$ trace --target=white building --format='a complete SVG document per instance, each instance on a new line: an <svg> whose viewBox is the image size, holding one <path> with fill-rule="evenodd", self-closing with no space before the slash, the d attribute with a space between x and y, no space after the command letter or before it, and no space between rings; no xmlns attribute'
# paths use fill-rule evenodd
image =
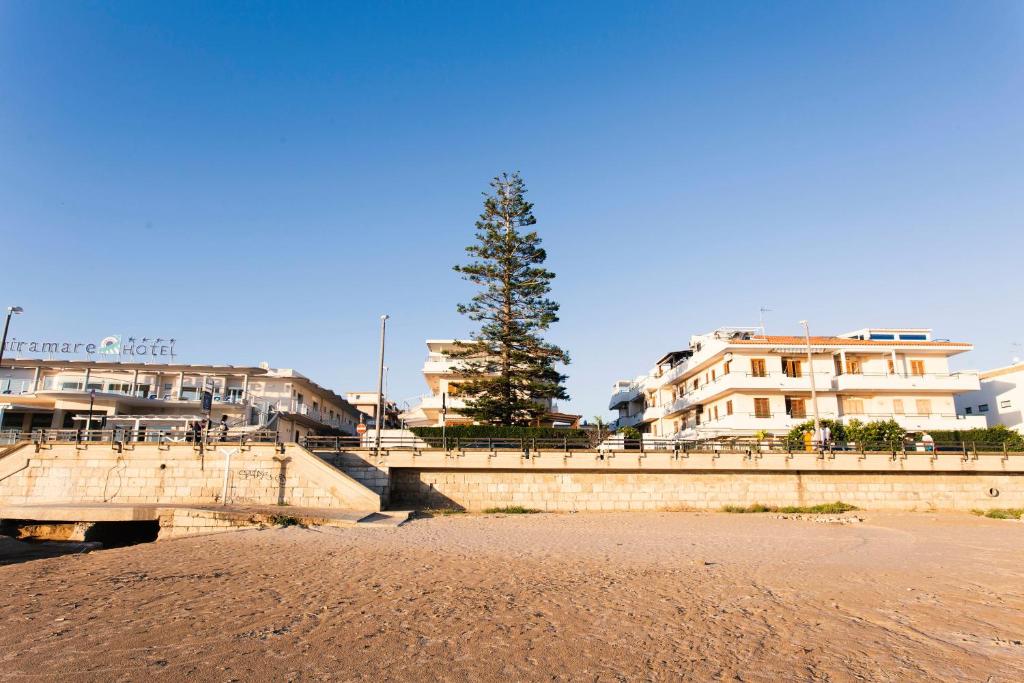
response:
<svg viewBox="0 0 1024 683"><path fill-rule="evenodd" d="M428 353L422 371L430 393L421 397L418 404L403 413L400 418L407 427L470 424L471 420L458 412L466 406L460 389L467 379L459 372L463 361L449 357L459 343L459 339L427 340ZM548 412L539 422L540 427L557 425L578 426L580 415L557 413L557 407L550 399L543 402Z"/></svg>
<svg viewBox="0 0 1024 683"><path fill-rule="evenodd" d="M1019 362L1010 366L998 368L980 373L980 386L978 390L956 396L956 405L958 414L965 417L979 416L984 418L988 426L1002 425L1024 433L1024 364Z"/></svg>
<svg viewBox="0 0 1024 683"><path fill-rule="evenodd" d="M978 374L950 372L949 357L973 349L971 344L934 340L930 329L868 328L837 336L811 337L811 362L804 336L763 336L757 328L721 328L710 333L691 337L689 348L664 355L646 376L615 384L609 408L619 412L617 426L634 426L644 433L688 439L753 434L763 431L780 437L798 424L812 418L811 381L816 385L818 415L823 419L872 421L894 419L909 431L959 429L984 426L984 418L957 414L954 396L979 389Z"/></svg>
<svg viewBox="0 0 1024 683"><path fill-rule="evenodd" d="M124 428L151 431L182 430L190 421L205 418L201 400L204 390L211 394L210 418L217 423L225 415L231 429L275 429L283 440L289 441L316 434L354 434L361 414L335 392L290 369L274 369L263 363L259 367L75 360L4 359L0 372L0 429L27 432L42 429Z"/></svg>

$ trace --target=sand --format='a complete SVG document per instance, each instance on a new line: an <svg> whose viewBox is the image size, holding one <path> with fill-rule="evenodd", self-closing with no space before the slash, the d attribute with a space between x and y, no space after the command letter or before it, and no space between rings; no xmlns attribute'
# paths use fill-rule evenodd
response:
<svg viewBox="0 0 1024 683"><path fill-rule="evenodd" d="M418 520L396 529L279 529L206 536L0 566L0 680L418 680L423 681L622 680L935 680L1020 681L1024 675L1024 524L963 515L861 513L862 524L838 525L754 515L653 513L495 516L464 515Z"/></svg>

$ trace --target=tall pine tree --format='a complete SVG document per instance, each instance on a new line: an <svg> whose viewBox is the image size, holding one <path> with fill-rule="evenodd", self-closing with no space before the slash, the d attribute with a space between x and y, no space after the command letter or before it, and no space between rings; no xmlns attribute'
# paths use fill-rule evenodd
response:
<svg viewBox="0 0 1024 683"><path fill-rule="evenodd" d="M540 334L558 319L559 304L547 298L554 273L544 268L546 253L536 232L520 232L536 223L531 204L525 200L525 184L518 173L504 173L491 181L492 194L484 193L484 209L476 225L476 243L465 249L472 261L453 267L464 279L482 288L469 303L458 305L458 311L481 325L469 342L461 343L451 357L459 359L458 372L468 380L459 389L466 402L462 414L480 423L500 425L528 425L545 413L552 399L569 399L563 384L566 378L555 366L570 363L566 351L544 341Z"/></svg>

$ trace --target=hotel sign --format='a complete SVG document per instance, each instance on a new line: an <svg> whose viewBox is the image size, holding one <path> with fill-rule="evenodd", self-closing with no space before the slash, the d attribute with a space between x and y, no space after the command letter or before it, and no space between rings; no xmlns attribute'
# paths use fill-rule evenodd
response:
<svg viewBox="0 0 1024 683"><path fill-rule="evenodd" d="M31 341L12 339L7 342L4 348L5 355L9 352L14 354L35 353L45 354L90 355L98 354L103 355L134 358L143 357L174 357L176 340L172 338L127 337L123 339L120 335L112 335L104 338L97 343L66 341Z"/></svg>

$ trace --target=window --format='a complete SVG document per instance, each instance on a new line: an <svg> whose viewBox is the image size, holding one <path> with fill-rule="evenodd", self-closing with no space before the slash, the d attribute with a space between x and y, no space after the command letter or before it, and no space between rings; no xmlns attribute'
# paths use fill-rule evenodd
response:
<svg viewBox="0 0 1024 683"><path fill-rule="evenodd" d="M751 374L755 377L765 377L767 376L765 359L758 359L756 358L751 360Z"/></svg>
<svg viewBox="0 0 1024 683"><path fill-rule="evenodd" d="M771 416L768 398L754 398L754 413L756 418L768 418Z"/></svg>
<svg viewBox="0 0 1024 683"><path fill-rule="evenodd" d="M887 365L888 373L891 374L895 374L895 364L892 358L888 359L887 360Z"/></svg>
<svg viewBox="0 0 1024 683"><path fill-rule="evenodd" d="M802 363L800 359L794 358L783 358L783 370L785 375L789 377L797 378L802 376Z"/></svg>
<svg viewBox="0 0 1024 683"><path fill-rule="evenodd" d="M842 363L841 357L837 355L838 356L834 356L834 360L835 374L840 375L844 374L844 371Z"/></svg>
<svg viewBox="0 0 1024 683"><path fill-rule="evenodd" d="M846 365L846 372L849 374L862 374L862 363L860 359L856 358L847 358Z"/></svg>
<svg viewBox="0 0 1024 683"><path fill-rule="evenodd" d="M699 381L698 379L694 379L692 383L692 390L694 390L694 391L698 389Z"/></svg>
<svg viewBox="0 0 1024 683"><path fill-rule="evenodd" d="M917 414L922 416L931 414L931 401L928 399L917 399L916 402L916 406Z"/></svg>
<svg viewBox="0 0 1024 683"><path fill-rule="evenodd" d="M806 400L802 398L796 398L786 397L786 410L787 414L794 418L806 418Z"/></svg>
<svg viewBox="0 0 1024 683"><path fill-rule="evenodd" d="M980 404L979 407L979 411L980 413L984 413L989 411L989 405L987 404Z"/></svg>
<svg viewBox="0 0 1024 683"><path fill-rule="evenodd" d="M911 374L917 376L922 376L925 374L924 361L922 360L910 360Z"/></svg>
<svg viewBox="0 0 1024 683"><path fill-rule="evenodd" d="M973 408L969 406L965 408L965 413L966 415L970 415L973 414Z"/></svg>
<svg viewBox="0 0 1024 683"><path fill-rule="evenodd" d="M923 334L900 334L899 336L899 340L921 341L927 341L927 335Z"/></svg>
<svg viewBox="0 0 1024 683"><path fill-rule="evenodd" d="M726 414L728 415L732 415L733 413L733 404L732 400L728 400L727 402L726 400Z"/></svg>
<svg viewBox="0 0 1024 683"><path fill-rule="evenodd" d="M713 407L714 419L717 421L719 418L719 414L718 407L717 405Z"/></svg>
<svg viewBox="0 0 1024 683"><path fill-rule="evenodd" d="M863 400L858 398L853 398L845 397L842 399L843 411L846 414L862 415L864 412Z"/></svg>
<svg viewBox="0 0 1024 683"><path fill-rule="evenodd" d="M872 333L868 336L870 340L895 340L895 334L880 333Z"/></svg>
<svg viewBox="0 0 1024 683"><path fill-rule="evenodd" d="M60 386L62 391L76 391L81 390L82 386L82 382L62 382Z"/></svg>
<svg viewBox="0 0 1024 683"><path fill-rule="evenodd" d="M726 361L723 365L723 375L726 375L730 373L730 369L731 361Z"/></svg>
<svg viewBox="0 0 1024 683"><path fill-rule="evenodd" d="M714 381L716 380L716 372L713 368L711 371L711 380Z"/></svg>
<svg viewBox="0 0 1024 683"><path fill-rule="evenodd" d="M1007 400L1001 400L1000 403L1000 408L1011 408L1011 402L1008 398Z"/></svg>
<svg viewBox="0 0 1024 683"><path fill-rule="evenodd" d="M894 414L904 414L904 405L902 399L893 399L893 410Z"/></svg>

